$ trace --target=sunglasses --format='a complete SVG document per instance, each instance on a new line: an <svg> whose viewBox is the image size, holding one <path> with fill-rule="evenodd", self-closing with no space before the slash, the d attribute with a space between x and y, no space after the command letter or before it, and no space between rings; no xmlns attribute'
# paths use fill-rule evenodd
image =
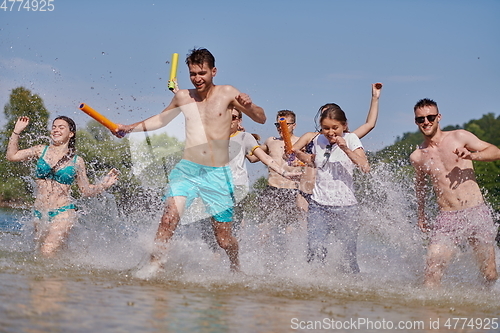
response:
<svg viewBox="0 0 500 333"><path fill-rule="evenodd" d="M280 123L274 123L277 128L281 127L280 126ZM287 125L292 125L296 123L294 123L287 123Z"/></svg>
<svg viewBox="0 0 500 333"><path fill-rule="evenodd" d="M432 121L433 123L438 115L439 114L434 115L430 115L419 117L415 117L415 122L420 124L424 123L426 118L427 118L428 121L432 123Z"/></svg>
<svg viewBox="0 0 500 333"><path fill-rule="evenodd" d="M241 119L238 115L232 115L232 120L234 120Z"/></svg>
<svg viewBox="0 0 500 333"><path fill-rule="evenodd" d="M328 162L331 155L332 147L333 149L333 144L330 144L326 146L326 149L324 155L325 159L323 164L322 167L323 168Z"/></svg>

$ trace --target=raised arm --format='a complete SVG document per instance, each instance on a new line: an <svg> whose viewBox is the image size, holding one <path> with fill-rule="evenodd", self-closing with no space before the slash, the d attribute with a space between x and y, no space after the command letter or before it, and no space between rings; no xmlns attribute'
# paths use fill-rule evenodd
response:
<svg viewBox="0 0 500 333"><path fill-rule="evenodd" d="M454 133L457 136L459 141L464 143L464 147L458 148L453 152L459 157L465 159L480 161L487 161L485 162L500 160L500 149L494 145L479 139L473 134L467 131L463 130L458 130Z"/></svg>
<svg viewBox="0 0 500 333"><path fill-rule="evenodd" d="M118 179L119 171L116 169L111 169L108 174L104 177L100 183L94 185L90 183L87 174L84 160L80 156L77 159L77 182L80 192L85 196L94 196L102 192L114 184Z"/></svg>
<svg viewBox="0 0 500 333"><path fill-rule="evenodd" d="M237 109L248 116L257 123L264 124L266 120L266 116L264 110L260 107L254 104L251 99L250 96L244 93L238 93L234 99L232 103L235 107Z"/></svg>
<svg viewBox="0 0 500 333"><path fill-rule="evenodd" d="M145 120L128 125L118 124L118 132L112 132L115 136L122 137L118 133L122 132L124 133L149 131L156 130L165 126L169 123L181 112L180 105L179 101L181 96L185 94L189 94L189 90L179 90L174 96L170 104L160 113Z"/></svg>
<svg viewBox="0 0 500 333"><path fill-rule="evenodd" d="M7 148L6 155L7 160L14 162L25 161L37 157L37 152L40 148L40 146L35 146L27 149L19 150L18 145L19 137L22 131L28 126L29 122L29 118L25 116L21 116L17 121L14 128L13 132L10 137Z"/></svg>
<svg viewBox="0 0 500 333"><path fill-rule="evenodd" d="M371 131L375 126L377 121L379 109L379 100L381 92L382 87L382 83L376 83L372 85L372 95L369 112L367 116L366 123L362 125L353 131L359 138L363 137Z"/></svg>

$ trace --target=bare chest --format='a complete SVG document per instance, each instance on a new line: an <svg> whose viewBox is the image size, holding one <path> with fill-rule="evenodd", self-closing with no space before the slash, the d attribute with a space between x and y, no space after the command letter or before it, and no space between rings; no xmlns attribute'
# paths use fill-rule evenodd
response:
<svg viewBox="0 0 500 333"><path fill-rule="evenodd" d="M193 102L181 107L185 118L186 134L187 140L192 144L201 144L207 141L218 140L228 140L229 136L231 120L231 114L227 107L226 103L225 103L216 99L200 102Z"/></svg>
<svg viewBox="0 0 500 333"><path fill-rule="evenodd" d="M276 160L282 157L284 153L284 141L278 138L273 138L269 140L268 145L268 150L269 150L268 154Z"/></svg>
<svg viewBox="0 0 500 333"><path fill-rule="evenodd" d="M422 170L428 174L436 176L440 174L447 174L456 168L461 169L470 168L472 164L470 160L464 160L458 157L454 152L458 147L458 146L451 144L443 144L435 147L422 148L420 152L421 154L420 162Z"/></svg>

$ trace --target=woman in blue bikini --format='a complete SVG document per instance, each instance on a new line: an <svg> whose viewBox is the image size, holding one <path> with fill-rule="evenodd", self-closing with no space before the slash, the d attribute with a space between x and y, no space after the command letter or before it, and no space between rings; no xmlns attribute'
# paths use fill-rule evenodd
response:
<svg viewBox="0 0 500 333"><path fill-rule="evenodd" d="M92 196L100 193L115 183L118 178L118 170L112 169L99 184L94 185L90 184L86 172L85 161L75 152L76 126L73 120L64 116L57 117L53 122L50 136L52 141L50 145L38 145L25 149L19 150L18 145L19 136L29 123L29 118L25 116L18 118L8 144L6 156L9 161L25 161L38 158L34 177L37 185L37 192L34 205L35 223L35 230L39 248L43 256L51 257L62 246L76 218L76 209L70 194L71 186L75 181L84 196Z"/></svg>

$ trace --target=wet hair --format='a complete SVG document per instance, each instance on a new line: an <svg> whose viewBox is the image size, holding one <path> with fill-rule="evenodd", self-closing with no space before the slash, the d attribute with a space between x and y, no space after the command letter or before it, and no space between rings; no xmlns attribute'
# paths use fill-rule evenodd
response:
<svg viewBox="0 0 500 333"><path fill-rule="evenodd" d="M294 112L290 110L281 110L277 112L277 117L276 119L278 120L283 117L288 117L288 116L292 118L294 124L296 121L296 116Z"/></svg>
<svg viewBox="0 0 500 333"><path fill-rule="evenodd" d="M187 56L185 61L188 66L191 65L198 65L202 66L205 62L211 70L215 67L215 59L213 55L207 49L203 48L195 48L191 50L190 49L190 53Z"/></svg>
<svg viewBox="0 0 500 333"><path fill-rule="evenodd" d="M323 105L318 111L316 118L317 118L319 114L319 125L321 125L322 121L327 118L330 119L338 121L343 125L347 127L346 128L344 132L349 132L347 125L347 119L345 113L340 107L340 106L334 103L330 103Z"/></svg>
<svg viewBox="0 0 500 333"><path fill-rule="evenodd" d="M432 106L436 107L436 108L439 114L439 110L437 104L434 100L426 98L420 100L415 104L414 108L414 112L418 109L420 108Z"/></svg>
<svg viewBox="0 0 500 333"><path fill-rule="evenodd" d="M75 156L76 152L76 125L74 121L70 118L65 116L59 116L53 120L53 125L55 121L60 119L66 122L68 125L69 130L73 133L73 136L69 138L68 147L68 153L61 158L52 168L53 171L55 171L62 165L68 161Z"/></svg>

